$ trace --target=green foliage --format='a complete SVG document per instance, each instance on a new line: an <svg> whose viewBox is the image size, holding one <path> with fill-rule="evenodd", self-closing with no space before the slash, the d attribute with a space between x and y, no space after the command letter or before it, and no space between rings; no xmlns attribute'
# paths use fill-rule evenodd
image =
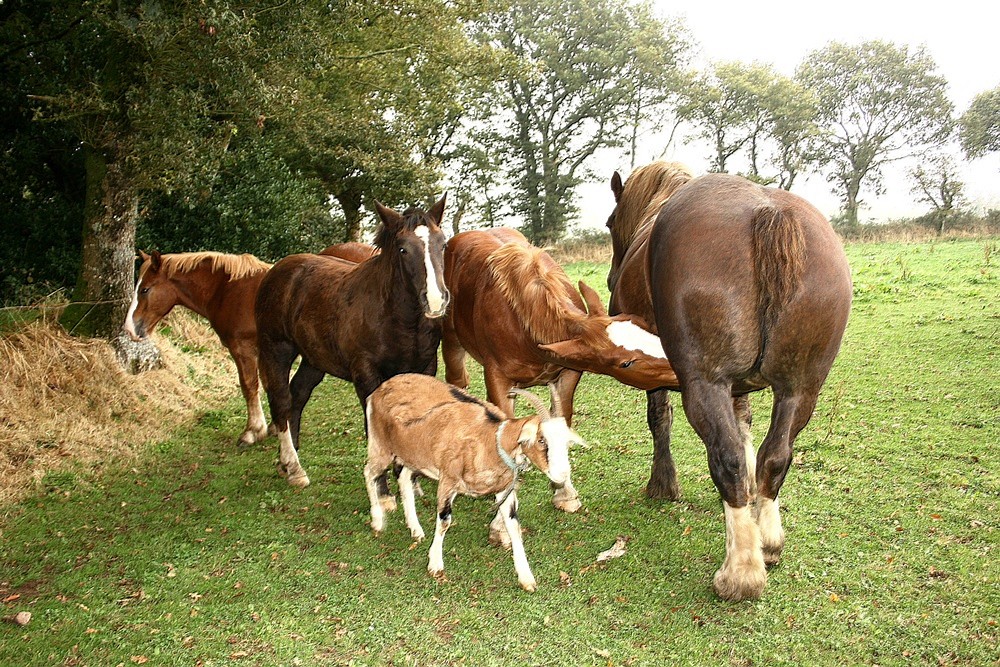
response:
<svg viewBox="0 0 1000 667"><path fill-rule="evenodd" d="M937 66L924 48L912 49L880 41L868 41L854 46L834 42L810 54L800 66L796 74L797 81L816 94L820 124L827 130L819 138L820 147L828 160L829 178L843 199L846 225L852 227L858 224L859 195L865 187L872 188L876 194L881 192L881 170L888 163L927 147L940 145L951 135L953 106L946 94L947 81L935 72Z"/></svg>
<svg viewBox="0 0 1000 667"><path fill-rule="evenodd" d="M231 443L244 421L234 379L231 410L215 411L132 461L52 475L33 498L6 509L0 520L0 593L6 617L23 610L33 613L28 626L0 625L0 663L26 666L55 664L468 665L824 665L993 664L1000 635L1000 571L993 566L1000 509L1000 478L990 446L1000 440L996 398L1000 285L994 242L848 245L856 298L844 345L809 424L796 441L794 460L781 496L787 547L759 602L723 603L711 593L710 577L721 563L724 547L722 510L705 462L704 448L686 422L676 396L674 451L684 498L677 503L648 500L641 492L651 460L643 394L605 378L585 374L577 394L575 427L588 442L570 454L585 508L573 516L554 511L547 482L537 470L526 473L519 495L527 556L540 585L535 595L518 590L509 553L487 545L491 500L459 498L445 544L445 580L426 575L427 541L413 548L399 512L391 515L381 537L371 535L362 476L365 442L361 411L350 384L332 379L320 385L304 416L301 455L314 483L303 491L292 490L274 471L275 440L238 453ZM570 275L602 290L606 262L571 266ZM434 483L426 482L416 508L426 531L434 520ZM755 437L762 439L770 408L766 391L753 398ZM598 565L595 558L621 535L629 537L624 556ZM481 371L469 361L474 393L483 395Z"/></svg>
<svg viewBox="0 0 1000 667"><path fill-rule="evenodd" d="M587 174L584 163L599 148L621 146L635 117L635 110L651 97L662 98L677 79L687 45L676 30L652 16L647 5L593 0L547 0L528 2L518 0L483 29L480 41L497 44L515 59L515 65L505 70L497 85L492 124L503 128L497 135L509 157L507 175L514 189L513 210L522 223L522 230L533 242L543 244L561 238L574 211L573 192Z"/></svg>
<svg viewBox="0 0 1000 667"><path fill-rule="evenodd" d="M992 90L983 92L977 95L966 112L962 115L959 121L959 136L962 147L969 158L977 158L993 152L1000 151L1000 86Z"/></svg>

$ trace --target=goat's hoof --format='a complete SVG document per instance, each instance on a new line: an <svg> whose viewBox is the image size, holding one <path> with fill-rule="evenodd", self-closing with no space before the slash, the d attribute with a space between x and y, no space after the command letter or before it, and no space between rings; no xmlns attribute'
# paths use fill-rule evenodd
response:
<svg viewBox="0 0 1000 667"><path fill-rule="evenodd" d="M440 582L447 581L444 572L443 568L437 570L428 568L428 572L431 577Z"/></svg>
<svg viewBox="0 0 1000 667"><path fill-rule="evenodd" d="M397 503L395 497L391 495L379 496L379 502L384 512L394 512L397 508Z"/></svg>
<svg viewBox="0 0 1000 667"><path fill-rule="evenodd" d="M419 543L425 539L425 535L423 531L411 531L411 536L414 541L412 545L411 544L411 549L415 547Z"/></svg>
<svg viewBox="0 0 1000 667"><path fill-rule="evenodd" d="M497 530L491 529L489 534L488 541L492 546L499 547L507 550L511 549L511 542L509 534L504 530Z"/></svg>
<svg viewBox="0 0 1000 667"><path fill-rule="evenodd" d="M530 592L536 592L537 588L536 582L533 579L529 581L519 581L520 585L525 591Z"/></svg>

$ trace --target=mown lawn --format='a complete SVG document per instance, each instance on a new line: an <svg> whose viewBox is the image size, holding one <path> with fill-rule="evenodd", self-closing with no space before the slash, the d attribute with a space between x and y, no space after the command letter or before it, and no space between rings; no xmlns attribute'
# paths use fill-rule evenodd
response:
<svg viewBox="0 0 1000 667"><path fill-rule="evenodd" d="M390 515L384 535L372 536L361 472L365 445L361 410L348 383L327 379L319 388L304 416L301 457L313 484L303 491L291 490L275 472L275 440L245 452L233 447L245 415L234 384L229 409L206 413L196 428L172 435L135 463L49 476L44 493L5 511L0 538L0 615L31 612L29 624L0 623L0 665L807 665L1000 664L1000 357L1000 248L995 240L932 243L853 245L848 248L855 281L855 304L842 351L809 426L800 437L782 498L787 547L759 602L731 604L715 598L709 583L724 554L722 511L699 442L677 408L673 446L685 498L678 503L647 500L642 493L650 461L644 394L598 376L585 376L578 394L576 428L589 444L573 452L574 478L585 505L578 515L555 512L544 475L529 471L520 494L528 557L540 586L534 595L519 590L509 554L486 544L491 501L459 499L445 545L446 581L426 575L427 541L413 548L400 513ZM575 264L567 272L603 290L606 265ZM423 482L430 493L417 503L425 531L433 531L433 483ZM596 565L597 554L613 545L618 535L628 537L625 556ZM762 393L754 398L755 435L766 429L769 397Z"/></svg>

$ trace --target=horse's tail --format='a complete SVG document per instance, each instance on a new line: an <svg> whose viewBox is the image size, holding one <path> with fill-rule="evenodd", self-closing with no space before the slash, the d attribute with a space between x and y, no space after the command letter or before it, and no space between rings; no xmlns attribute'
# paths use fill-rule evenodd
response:
<svg viewBox="0 0 1000 667"><path fill-rule="evenodd" d="M752 221L753 259L758 289L758 310L760 317L763 348L781 310L790 299L799 283L803 268L805 247L802 227L794 216L772 204L766 204L756 208Z"/></svg>

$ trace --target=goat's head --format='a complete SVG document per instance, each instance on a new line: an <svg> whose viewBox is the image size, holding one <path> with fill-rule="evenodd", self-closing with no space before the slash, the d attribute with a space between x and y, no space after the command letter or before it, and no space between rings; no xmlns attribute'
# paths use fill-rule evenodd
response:
<svg viewBox="0 0 1000 667"><path fill-rule="evenodd" d="M565 484L570 475L569 448L572 443L583 443L582 438L571 429L562 415L557 395L553 386L549 385L556 413L554 416L535 394L516 388L512 390L512 394L522 396L534 407L539 416L524 421L518 437L518 442L522 450L532 463L541 470L557 485Z"/></svg>

